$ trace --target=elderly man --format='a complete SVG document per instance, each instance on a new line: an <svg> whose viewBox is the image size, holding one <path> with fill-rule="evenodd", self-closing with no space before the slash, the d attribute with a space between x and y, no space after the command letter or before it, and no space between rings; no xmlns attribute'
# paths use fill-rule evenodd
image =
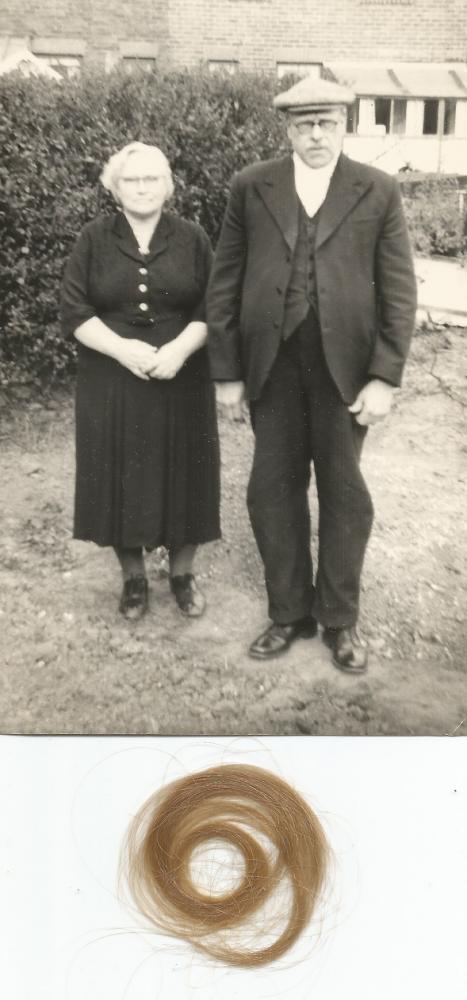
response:
<svg viewBox="0 0 467 1000"><path fill-rule="evenodd" d="M209 348L219 404L231 419L240 419L247 398L255 437L255 451L247 498L252 527L264 565L271 623L249 648L252 658L267 659L285 652L296 638L316 635L318 621L323 627L323 640L332 650L334 664L348 673L362 673L367 667L367 650L357 631L361 571L373 517L372 503L358 464L367 427L389 415L395 387L399 387L414 325L416 285L397 180L374 168L351 160L341 153L348 106L355 101L354 93L337 84L309 77L275 98L275 106L285 114L292 155L250 165L234 177L208 293ZM315 582L311 558L308 495L311 462L314 469L319 506L319 556Z"/></svg>

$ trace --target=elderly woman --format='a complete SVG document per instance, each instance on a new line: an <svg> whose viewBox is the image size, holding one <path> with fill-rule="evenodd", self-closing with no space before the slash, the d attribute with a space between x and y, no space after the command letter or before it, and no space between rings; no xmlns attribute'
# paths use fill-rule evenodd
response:
<svg viewBox="0 0 467 1000"><path fill-rule="evenodd" d="M181 611L192 617L204 612L205 600L192 572L197 545L219 538L219 453L214 395L207 362L204 297L212 255L209 239L201 227L163 210L174 189L169 163L160 149L134 141L110 158L101 175L102 184L113 194L119 210L112 215L101 216L84 226L66 268L62 293L62 324L67 335L74 335L79 342L76 406L76 479L74 537L114 548L123 572L123 588L119 607L125 618L138 619L148 608L148 589L143 552L163 545L169 552L171 589Z"/></svg>

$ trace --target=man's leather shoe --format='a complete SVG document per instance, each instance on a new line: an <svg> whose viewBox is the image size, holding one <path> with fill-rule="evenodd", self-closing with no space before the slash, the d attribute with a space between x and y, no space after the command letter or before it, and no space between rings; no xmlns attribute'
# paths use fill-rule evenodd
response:
<svg viewBox="0 0 467 1000"><path fill-rule="evenodd" d="M170 577L170 586L181 612L189 617L199 617L204 613L206 606L206 600L202 592L198 587L194 575L190 573L177 576Z"/></svg>
<svg viewBox="0 0 467 1000"><path fill-rule="evenodd" d="M135 621L141 618L147 610L148 606L148 583L145 575L137 575L125 580L119 606L119 610L127 620Z"/></svg>
<svg viewBox="0 0 467 1000"><path fill-rule="evenodd" d="M311 616L292 623L283 625L272 622L264 632L256 638L249 648L249 656L255 659L268 659L278 656L287 651L293 641L299 638L313 638L317 633L317 622Z"/></svg>
<svg viewBox="0 0 467 1000"><path fill-rule="evenodd" d="M361 640L355 627L345 627L341 628L324 628L322 637L324 642L333 652L333 662L336 667L349 674L360 674L366 672L368 655L366 646Z"/></svg>

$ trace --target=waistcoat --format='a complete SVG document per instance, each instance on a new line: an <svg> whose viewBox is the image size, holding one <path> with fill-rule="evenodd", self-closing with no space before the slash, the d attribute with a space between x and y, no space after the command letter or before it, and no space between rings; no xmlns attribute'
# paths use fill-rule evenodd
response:
<svg viewBox="0 0 467 1000"><path fill-rule="evenodd" d="M318 316L318 309L315 274L315 243L319 214L319 210L313 217L309 218L300 202L299 209L299 224L297 240L292 265L291 274L285 298L285 311L282 335L284 340L288 339L307 317L311 307Z"/></svg>

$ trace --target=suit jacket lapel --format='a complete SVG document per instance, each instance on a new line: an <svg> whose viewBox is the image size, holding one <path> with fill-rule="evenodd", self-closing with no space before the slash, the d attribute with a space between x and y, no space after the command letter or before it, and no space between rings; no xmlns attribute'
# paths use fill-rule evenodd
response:
<svg viewBox="0 0 467 1000"><path fill-rule="evenodd" d="M299 203L295 188L292 157L288 156L271 165L270 174L256 182L256 187L262 198L267 208L279 227L290 249L294 249L298 235L299 213Z"/></svg>
<svg viewBox="0 0 467 1000"><path fill-rule="evenodd" d="M372 182L361 178L353 163L345 155L341 154L332 177L327 194L319 213L316 239L316 250L320 247L333 233L344 219L372 185Z"/></svg>
<svg viewBox="0 0 467 1000"><path fill-rule="evenodd" d="M149 247L149 254L141 254L139 250L136 238L126 218L122 212L118 212L114 218L112 226L112 231L116 239L117 245L120 251L127 256L139 263L151 261L166 250L168 246L171 229L170 221L167 215L163 212L153 235Z"/></svg>

